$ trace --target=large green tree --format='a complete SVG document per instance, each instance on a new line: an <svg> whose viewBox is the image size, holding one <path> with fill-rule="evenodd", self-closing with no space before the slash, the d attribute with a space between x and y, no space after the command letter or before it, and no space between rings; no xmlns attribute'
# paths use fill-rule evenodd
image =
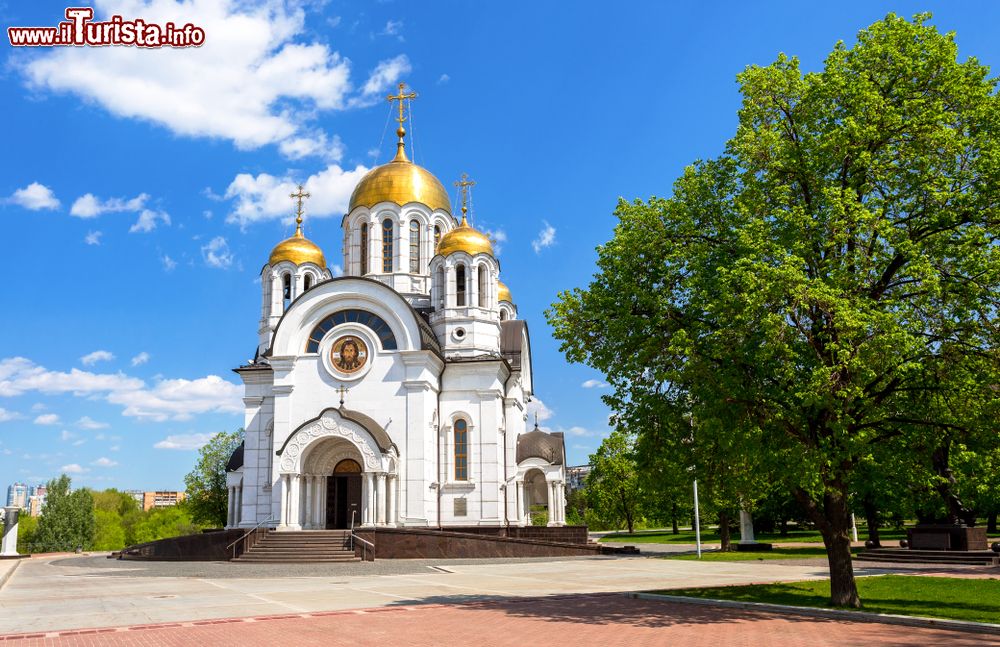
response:
<svg viewBox="0 0 1000 647"><path fill-rule="evenodd" d="M627 402L637 390L691 409L697 435L712 434L721 448L739 448L752 468L784 482L823 536L829 559L832 603L860 607L850 555L850 496L858 465L880 461L879 449L894 440L932 455L936 491L946 497L953 481L947 449L957 443L988 439L997 400L997 307L1000 302L1000 106L989 71L973 59L959 62L953 34L941 35L922 14L911 21L891 15L860 32L853 47L838 43L819 72L803 73L797 60L783 55L767 67L748 67L738 78L743 98L737 130L720 157L692 165L675 184L672 198L618 204L615 238L599 249L598 272L587 289L562 292L549 317L568 357L601 369Z"/></svg>
<svg viewBox="0 0 1000 647"><path fill-rule="evenodd" d="M243 440L243 428L233 432L220 432L215 435L199 451L198 460L193 470L185 476L185 482L187 499L186 504L191 517L197 523L218 527L224 526L227 518L228 494L226 483L226 466L231 455ZM136 540L142 541L137 535Z"/></svg>
<svg viewBox="0 0 1000 647"><path fill-rule="evenodd" d="M91 548L95 532L95 521L93 499L90 490L83 488L71 492L71 480L66 474L47 482L46 501L32 538L31 549L35 552L60 552Z"/></svg>
<svg viewBox="0 0 1000 647"><path fill-rule="evenodd" d="M620 528L623 524L629 533L633 533L640 513L643 494L640 485L635 457L634 436L619 429L612 432L601 444L596 453L590 456L591 471L587 477L585 489L589 510L603 522L614 528Z"/></svg>

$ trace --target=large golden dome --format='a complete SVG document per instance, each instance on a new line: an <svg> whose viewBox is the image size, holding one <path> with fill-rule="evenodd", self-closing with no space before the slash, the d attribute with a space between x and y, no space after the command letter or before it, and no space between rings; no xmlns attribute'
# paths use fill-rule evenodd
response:
<svg viewBox="0 0 1000 647"><path fill-rule="evenodd" d="M407 158L402 140L397 145L397 156L390 162L372 169L361 179L351 195L348 212L359 206L372 207L381 202L392 202L401 206L411 202L421 203L433 210L441 210L450 213L450 200L447 192L439 180L427 170L413 163Z"/></svg>
<svg viewBox="0 0 1000 647"><path fill-rule="evenodd" d="M269 265L273 266L283 261L289 261L296 265L300 265L304 263L313 263L324 269L326 268L325 257L319 246L306 238L302 235L301 225L299 224L294 235L284 240L274 247L269 258Z"/></svg>
<svg viewBox="0 0 1000 647"><path fill-rule="evenodd" d="M469 225L463 213L461 224L456 228L446 233L440 240L437 247L436 253L445 256L458 251L463 251L471 255L482 253L493 255L492 244L487 236Z"/></svg>
<svg viewBox="0 0 1000 647"><path fill-rule="evenodd" d="M503 281L498 281L498 301L505 301L513 304L512 297L511 293L507 285L502 282Z"/></svg>

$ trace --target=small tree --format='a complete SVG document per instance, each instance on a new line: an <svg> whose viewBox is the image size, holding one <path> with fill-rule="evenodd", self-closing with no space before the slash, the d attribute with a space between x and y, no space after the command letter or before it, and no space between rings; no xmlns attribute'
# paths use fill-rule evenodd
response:
<svg viewBox="0 0 1000 647"><path fill-rule="evenodd" d="M80 548L91 549L95 533L95 521L93 499L89 490L85 489L70 491L71 480L65 473L58 478L48 482L46 499L31 546L34 552L53 552L70 551Z"/></svg>
<svg viewBox="0 0 1000 647"><path fill-rule="evenodd" d="M590 508L600 518L619 529L624 522L629 533L633 533L636 520L638 515L641 491L635 458L634 439L623 430L616 430L603 441L597 452L589 457L593 468L586 481L586 494Z"/></svg>
<svg viewBox="0 0 1000 647"><path fill-rule="evenodd" d="M244 432L242 428L233 433L221 432L212 437L207 444L199 450L199 458L193 471L185 476L188 511L195 522L205 524L211 527L220 527L225 525L227 517L228 497L226 482L226 466L231 455L243 440ZM137 535L136 540L142 540Z"/></svg>

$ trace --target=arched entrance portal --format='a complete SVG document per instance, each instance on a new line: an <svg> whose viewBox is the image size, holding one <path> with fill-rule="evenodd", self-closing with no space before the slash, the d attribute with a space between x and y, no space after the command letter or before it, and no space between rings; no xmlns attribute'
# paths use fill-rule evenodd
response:
<svg viewBox="0 0 1000 647"><path fill-rule="evenodd" d="M540 469L530 469L525 476L525 490L526 516L530 525L535 516L543 514L547 517L551 517L551 506L549 505L548 486L545 475Z"/></svg>
<svg viewBox="0 0 1000 647"><path fill-rule="evenodd" d="M362 467L355 459L346 458L336 464L331 477L327 479L326 518L326 529L347 529L360 524L362 493Z"/></svg>

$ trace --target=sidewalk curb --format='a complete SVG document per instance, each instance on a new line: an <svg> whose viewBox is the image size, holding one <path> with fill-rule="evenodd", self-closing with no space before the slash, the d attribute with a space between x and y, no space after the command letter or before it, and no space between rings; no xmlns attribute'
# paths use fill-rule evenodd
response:
<svg viewBox="0 0 1000 647"><path fill-rule="evenodd" d="M958 620L930 618L918 616L908 616L867 612L792 606L757 602L744 602L637 592L629 592L624 595L629 598L708 606L712 606L771 612L792 613L796 615L829 619L888 624L922 628L942 629L984 634L1000 635L1000 624L993 624Z"/></svg>
<svg viewBox="0 0 1000 647"><path fill-rule="evenodd" d="M2 575L0 575L0 590L2 590L6 583L17 569L20 564L22 560L16 560L12 568Z"/></svg>

